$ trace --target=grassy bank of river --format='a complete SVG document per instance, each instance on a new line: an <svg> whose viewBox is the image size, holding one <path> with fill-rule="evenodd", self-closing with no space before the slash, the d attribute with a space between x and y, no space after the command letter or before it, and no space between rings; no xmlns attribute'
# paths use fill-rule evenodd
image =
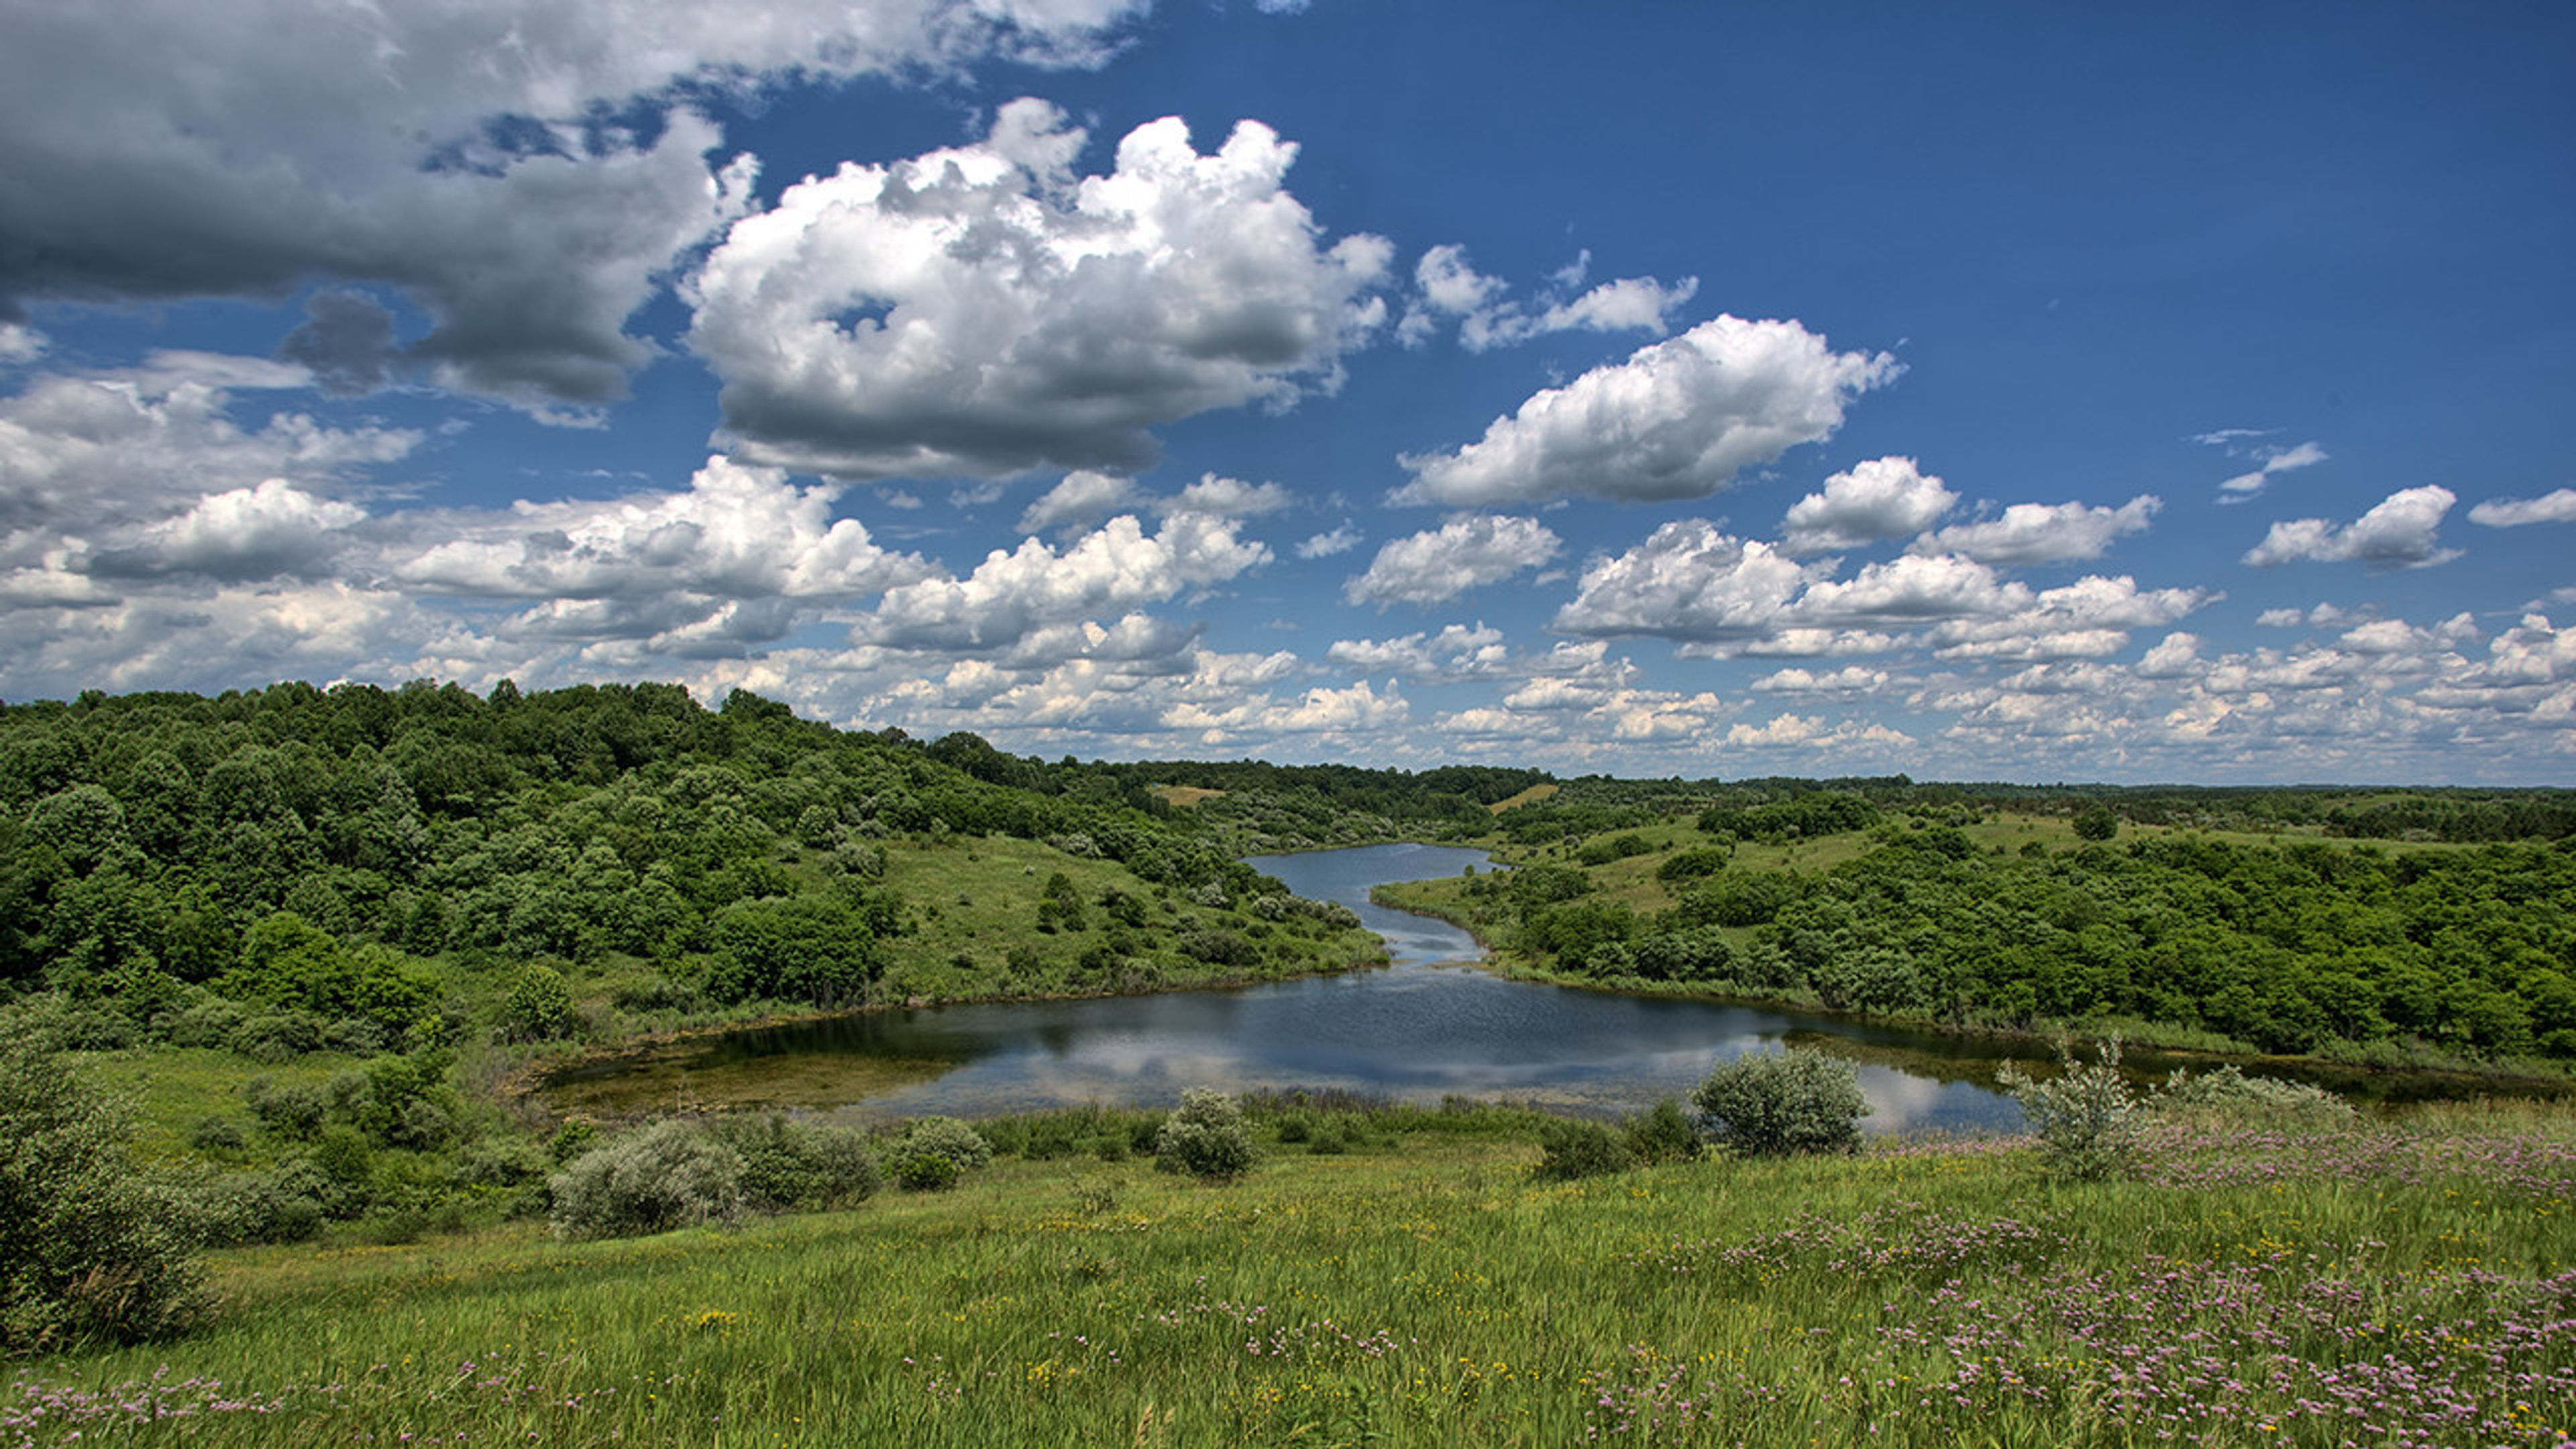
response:
<svg viewBox="0 0 2576 1449"><path fill-rule="evenodd" d="M1005 1158L948 1193L884 1195L854 1210L625 1241L561 1244L530 1223L401 1247L239 1250L219 1259L217 1322L184 1342L24 1365L0 1403L0 1443L382 1444L1559 1444L1594 1441L1731 1444L2559 1444L2576 1426L2576 1114L2562 1106L2483 1105L2311 1126L2246 1119L2159 1124L2133 1178L2094 1185L2053 1182L2015 1139L1884 1142L1852 1158L1680 1164L1562 1185L1534 1180L1530 1120L1507 1110L1310 1113L1299 1143L1268 1119L1260 1168L1233 1187L1197 1187L1130 1160Z"/></svg>

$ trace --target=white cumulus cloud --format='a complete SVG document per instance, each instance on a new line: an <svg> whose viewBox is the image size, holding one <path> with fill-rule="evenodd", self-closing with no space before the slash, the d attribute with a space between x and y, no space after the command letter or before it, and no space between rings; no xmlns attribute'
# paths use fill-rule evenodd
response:
<svg viewBox="0 0 2576 1449"><path fill-rule="evenodd" d="M1473 513L1452 519L1436 530L1419 533L1384 544L1366 571L1347 582L1344 596L1353 603L1434 603L1544 565L1558 553L1563 542L1554 532L1531 518Z"/></svg>
<svg viewBox="0 0 2576 1449"><path fill-rule="evenodd" d="M2349 525L2338 527L2328 520L2312 518L2274 522L2262 541L2242 557L2247 565L2267 567L2294 561L2344 562L2358 561L2377 569L2414 568L2442 563L2458 556L2458 550L2440 547L2436 536L2441 522L2456 501L2456 494L2438 485L2427 485L2395 492Z"/></svg>
<svg viewBox="0 0 2576 1449"><path fill-rule="evenodd" d="M2473 506L2468 515L2471 522L2489 527L2506 528L2536 524L2576 522L2576 489L2560 488L2537 498L2488 500Z"/></svg>
<svg viewBox="0 0 2576 1449"><path fill-rule="evenodd" d="M2007 507L1999 517L1945 528L1921 540L1916 547L1925 551L1957 554L1987 564L2007 567L2085 560L2099 557L2120 536L2145 531L2162 501L2153 495L2141 495L2116 508L2072 502L2054 505L2017 504Z"/></svg>
<svg viewBox="0 0 2576 1449"><path fill-rule="evenodd" d="M1889 456L1866 461L1828 478L1820 492L1807 495L1790 508L1783 520L1783 549L1794 554L1826 553L1920 533L1949 511L1958 500L1939 477L1923 473L1913 458Z"/></svg>
<svg viewBox="0 0 2576 1449"><path fill-rule="evenodd" d="M1832 436L1854 396L1893 379L1902 369L1889 354L1834 353L1822 338L1793 321L1750 321L1725 315L1527 399L1512 416L1495 419L1481 439L1453 453L1404 457L1414 479L1394 494L1394 502L1480 507L1586 497L1635 502L1697 499L1727 487L1743 469L1768 464L1793 447Z"/></svg>
<svg viewBox="0 0 2576 1449"><path fill-rule="evenodd" d="M1337 386L1340 358L1381 322L1385 304L1372 294L1390 259L1386 242L1364 234L1327 245L1310 213L1282 185L1297 148L1257 121L1240 122L1215 153L1200 154L1176 117L1140 125L1119 142L1110 173L1077 177L1071 169L1088 138L1051 105L1026 98L1003 106L985 140L880 167L854 164L789 187L772 210L738 221L698 273L690 345L719 372L726 428L746 457L835 476L1007 476L1042 465L1135 470L1155 458L1150 426L1253 401L1285 406L1308 388Z"/></svg>

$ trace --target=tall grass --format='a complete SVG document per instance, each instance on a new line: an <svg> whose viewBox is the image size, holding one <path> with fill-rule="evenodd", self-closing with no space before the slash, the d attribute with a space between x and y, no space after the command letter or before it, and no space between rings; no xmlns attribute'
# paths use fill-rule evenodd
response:
<svg viewBox="0 0 2576 1449"><path fill-rule="evenodd" d="M0 1444L92 1443L999 1444L2045 1444L2556 1445L2576 1427L2576 1118L2565 1108L2490 1108L2322 1124L2190 1122L2151 1134L2137 1175L2104 1183L2050 1182L2025 1141L1982 1139L1882 1143L1855 1157L1686 1163L1557 1185L1535 1181L1528 1137L1344 1104L1262 1102L1263 1164L1233 1186L1201 1187L1132 1159L1003 1160L943 1195L884 1195L859 1210L627 1241L565 1244L521 1228L392 1249L243 1252L220 1260L218 1327L172 1345L27 1365L0 1404ZM1323 1156L1275 1139L1287 1120L1330 1126L1361 1148Z"/></svg>

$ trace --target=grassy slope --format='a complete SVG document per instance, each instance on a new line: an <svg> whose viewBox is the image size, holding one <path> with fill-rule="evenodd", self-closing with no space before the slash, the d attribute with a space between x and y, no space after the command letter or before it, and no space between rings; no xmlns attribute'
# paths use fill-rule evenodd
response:
<svg viewBox="0 0 2576 1449"><path fill-rule="evenodd" d="M2552 1444L2576 1423L2576 1118L2563 1109L2486 1108L2311 1133L2212 1127L2170 1134L2139 1180L2081 1187L2041 1179L2025 1151L1984 1143L1885 1146L1857 1159L1680 1165L1562 1186L1532 1181L1525 1138L1411 1118L1349 1156L1311 1157L1274 1143L1249 1181L1213 1189L1154 1174L1144 1162L1001 1162L949 1195L883 1197L855 1211L623 1242L561 1245L529 1226L401 1248L238 1252L220 1260L221 1320L195 1340L30 1367L0 1406L0 1440L281 1445L360 1442L813 1444L1561 1444L1623 1432L1654 1443L2152 1444L2160 1427L2202 1444Z"/></svg>

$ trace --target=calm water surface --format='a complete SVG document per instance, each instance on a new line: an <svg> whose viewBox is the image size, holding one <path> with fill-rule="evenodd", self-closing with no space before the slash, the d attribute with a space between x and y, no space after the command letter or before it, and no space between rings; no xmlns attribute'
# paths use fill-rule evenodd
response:
<svg viewBox="0 0 2576 1449"><path fill-rule="evenodd" d="M1991 1061L1945 1039L1708 1003L1634 997L1505 980L1474 967L1482 952L1468 935L1442 922L1376 907L1366 897L1374 883L1450 876L1489 864L1481 850L1394 845L1251 859L1302 895L1349 904L1389 944L1391 967L1245 988L1072 1001L980 1004L891 1011L706 1039L641 1062L615 1063L560 1080L568 1093L610 1084L667 1100L694 1081L705 1094L873 1119L943 1113L969 1117L1082 1103L1169 1106L1185 1088L1344 1088L1430 1103L1454 1093L1605 1113L1639 1109L1664 1096L1684 1096L1720 1061L1792 1040L1854 1059L1874 1112L1863 1125L1876 1132L2017 1127L2020 1111L1987 1084Z"/></svg>

